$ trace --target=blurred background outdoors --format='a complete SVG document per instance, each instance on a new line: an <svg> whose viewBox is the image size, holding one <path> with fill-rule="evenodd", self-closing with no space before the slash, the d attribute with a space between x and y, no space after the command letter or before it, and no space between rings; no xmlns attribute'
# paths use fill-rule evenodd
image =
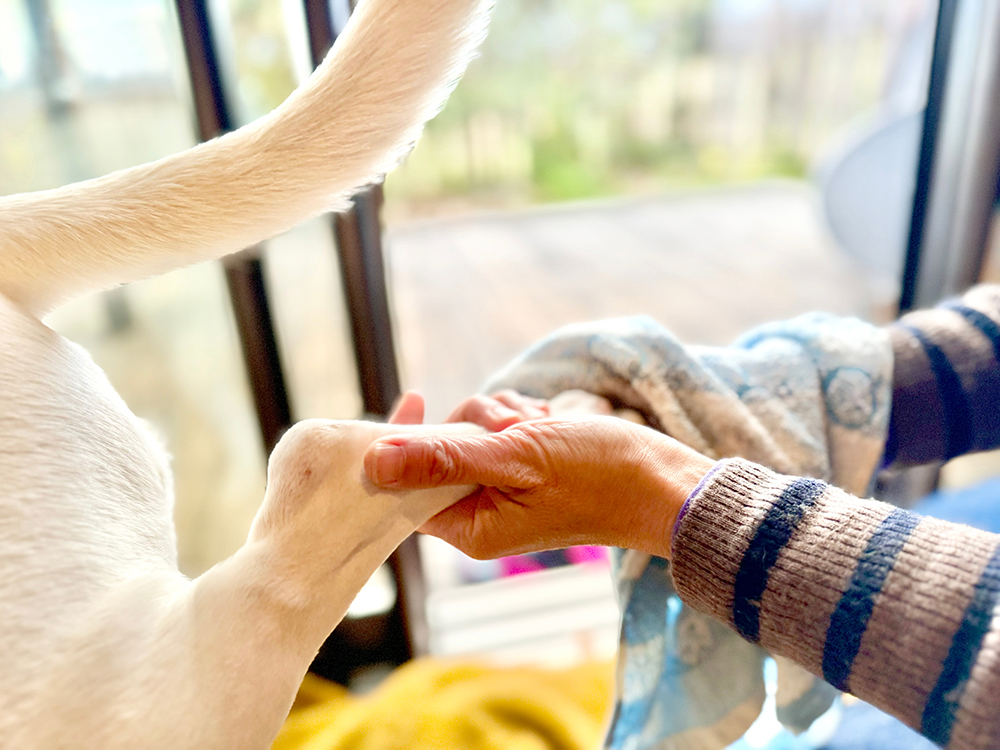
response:
<svg viewBox="0 0 1000 750"><path fill-rule="evenodd" d="M406 163L386 180L383 216L397 352L405 385L428 395L430 419L439 419L517 352L562 324L617 315L648 313L691 343L725 343L752 325L817 308L883 321L893 314L907 219L892 207L910 205L920 114L926 92L937 0L499 0L488 40L454 95ZM52 188L167 155L195 143L189 87L173 3L166 0L0 0L0 194ZM239 547L263 493L265 461L221 268L209 263L77 302L55 313L49 323L90 350L135 412L157 425L175 458L179 544L183 571L195 575ZM361 410L331 231L325 222L313 222L267 244L266 272L295 417L357 418ZM300 0L214 0L210 3L221 59L239 121L247 123L278 105L310 69ZM551 613L521 618L522 631L553 635L545 653L556 660L611 653L616 645L617 612L605 571L599 570L565 602L565 626ZM497 598L455 599L458 584L498 574L432 542L425 549L440 654L481 650L500 638L494 624L446 629ZM888 207L876 202L867 246L835 221L839 196L875 186ZM837 168L874 135L882 134L899 160L843 182Z"/></svg>
<svg viewBox="0 0 1000 750"><path fill-rule="evenodd" d="M928 0L888 0L832 2L815 0L515 0L499 3L484 51L444 112L430 128L406 167L389 182L389 194L414 212L419 200L431 200L439 211L444 198L490 206L645 193L773 178L803 178L844 128L890 98L908 96L918 107L934 19Z"/></svg>

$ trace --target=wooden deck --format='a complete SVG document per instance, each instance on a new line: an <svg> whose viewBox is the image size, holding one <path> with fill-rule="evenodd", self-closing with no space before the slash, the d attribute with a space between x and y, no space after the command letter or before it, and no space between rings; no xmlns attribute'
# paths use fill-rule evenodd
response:
<svg viewBox="0 0 1000 750"><path fill-rule="evenodd" d="M397 345L405 386L423 391L429 402L428 419L441 419L456 402L476 391L490 374L532 343L564 324L635 314L648 314L690 343L723 344L757 324L817 309L866 317L876 313L878 307L860 271L831 245L820 226L811 189L801 184L785 183L688 194L433 221L392 228L387 234L391 292L394 302Z"/></svg>

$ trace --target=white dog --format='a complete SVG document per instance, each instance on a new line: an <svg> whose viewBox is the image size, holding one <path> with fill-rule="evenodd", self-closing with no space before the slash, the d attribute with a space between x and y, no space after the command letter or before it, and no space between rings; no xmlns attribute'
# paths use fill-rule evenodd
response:
<svg viewBox="0 0 1000 750"><path fill-rule="evenodd" d="M486 31L490 0L364 0L321 69L277 111L244 129L161 161L62 189L0 199L0 657L0 747L27 750L139 748L268 748L283 722L312 657L370 575L409 533L467 491L460 488L408 494L377 491L362 476L361 457L369 442L384 433L406 429L365 423L308 421L291 428L270 457L266 494L244 548L192 582L177 572L170 469L162 451L85 352L40 323L41 316L75 296L237 251L325 211L343 206L351 192L388 172L411 147L425 121L438 111Z"/></svg>

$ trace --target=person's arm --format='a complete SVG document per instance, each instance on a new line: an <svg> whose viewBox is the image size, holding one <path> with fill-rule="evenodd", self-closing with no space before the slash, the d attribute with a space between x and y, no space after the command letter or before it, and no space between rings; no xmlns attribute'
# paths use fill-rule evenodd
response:
<svg viewBox="0 0 1000 750"><path fill-rule="evenodd" d="M433 519L423 528L474 556L485 557L585 543L614 544L671 557L675 586L686 603L729 624L743 635L887 711L937 741L960 749L1000 747L1000 537L853 497L820 481L781 476L753 463L735 459L715 463L661 434L615 419L541 420L518 423L499 433L468 438L431 435L384 437L365 456L366 473L377 485L400 488L474 482L482 487Z"/></svg>
<svg viewBox="0 0 1000 750"><path fill-rule="evenodd" d="M936 308L910 313L888 327L894 350L893 401L885 463L902 466L941 461L970 452L1000 447L1000 286L980 286Z"/></svg>
<svg viewBox="0 0 1000 750"><path fill-rule="evenodd" d="M1000 536L926 517L876 501L858 499L820 481L782 476L749 462L733 459L721 462L685 507L672 543L672 571L676 589L686 603L727 623L747 639L792 660L836 686L892 714L936 742L952 748L1000 748Z"/></svg>
<svg viewBox="0 0 1000 750"><path fill-rule="evenodd" d="M819 481L780 476L750 462L731 460L715 463L659 434L598 419L572 423L544 420L514 425L500 434L465 440L425 436L416 441L387 439L365 457L371 480L389 487L431 486L454 482L479 483L481 489L428 522L423 529L481 557L588 542L632 547L673 559L674 581L685 602L724 621L747 637L893 714L938 742L959 748L1000 748L1000 537L850 496ZM980 287L940 309L912 313L890 327L895 356L894 399L887 457L899 465L927 462L1000 445L1000 288Z"/></svg>

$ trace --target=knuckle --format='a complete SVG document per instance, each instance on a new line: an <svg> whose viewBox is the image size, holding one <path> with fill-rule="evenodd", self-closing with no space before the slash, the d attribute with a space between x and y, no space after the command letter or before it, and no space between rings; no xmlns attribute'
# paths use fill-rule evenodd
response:
<svg viewBox="0 0 1000 750"><path fill-rule="evenodd" d="M457 462L445 443L435 440L428 446L427 478L431 484L437 485L446 484L457 477Z"/></svg>

